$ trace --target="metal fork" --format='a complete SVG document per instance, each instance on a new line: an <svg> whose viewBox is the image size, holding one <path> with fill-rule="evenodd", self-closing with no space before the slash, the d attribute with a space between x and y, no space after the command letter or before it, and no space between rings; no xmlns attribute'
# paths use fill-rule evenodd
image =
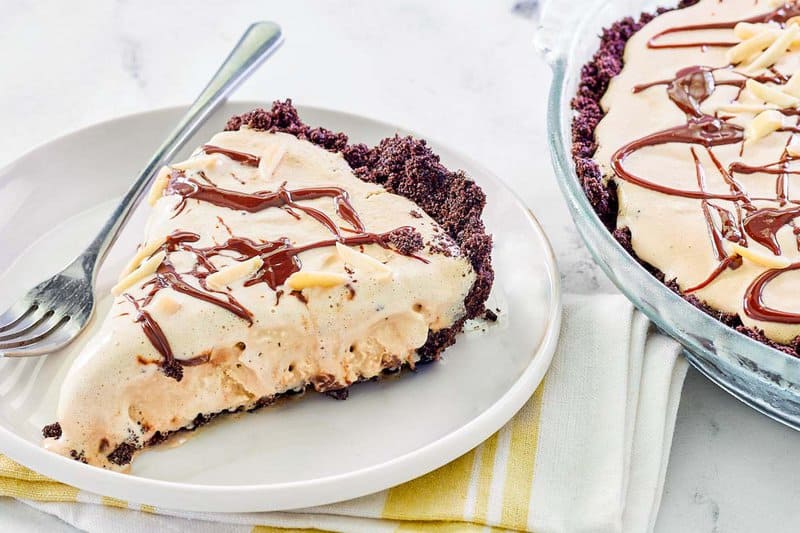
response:
<svg viewBox="0 0 800 533"><path fill-rule="evenodd" d="M144 192L153 175L162 164L172 158L238 84L248 77L265 59L275 52L282 42L281 28L276 24L271 22L259 22L251 25L173 131L157 150L88 248L61 272L37 285L0 316L0 357L25 357L47 354L63 347L76 338L89 322L95 307L94 287L97 270Z"/></svg>

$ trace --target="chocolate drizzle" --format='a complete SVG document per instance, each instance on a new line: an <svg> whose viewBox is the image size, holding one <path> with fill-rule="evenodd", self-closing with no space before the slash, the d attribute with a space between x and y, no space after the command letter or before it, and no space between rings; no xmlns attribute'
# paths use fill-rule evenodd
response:
<svg viewBox="0 0 800 533"><path fill-rule="evenodd" d="M254 213L270 208L282 208L290 210L296 209L305 213L324 225L334 234L340 234L338 225L326 214L319 210L298 204L299 201L328 197L332 198L338 215L358 231L364 231L364 226L350 202L348 194L345 190L338 187L319 187L290 190L281 185L277 191L261 191L253 193L247 193L220 188L211 184L206 185L187 177L182 170L173 170L165 194L181 196L181 200L175 210L181 212L187 199L193 199L226 208Z"/></svg>
<svg viewBox="0 0 800 533"><path fill-rule="evenodd" d="M166 336L156 320L153 319L149 312L143 309L141 304L129 294L124 295L132 304L136 309L137 313L134 321L140 324L147 338L163 357L160 365L166 375L180 382L183 376L183 367L190 366L194 366L208 362L210 358L210 354L205 354L188 359L176 359L169 342Z"/></svg>
<svg viewBox="0 0 800 533"><path fill-rule="evenodd" d="M784 227L792 226L800 250L800 232L794 226L794 220L800 216L800 204L789 199L789 175L800 173L788 167L792 159L785 148L779 161L762 165L750 165L737 161L725 167L713 152L714 147L744 142L744 128L717 116L704 113L700 106L721 85L738 86L741 92L749 78L761 82L784 83L788 78L773 68L769 74L751 77L737 72L741 79L716 80L714 73L719 69L704 66L690 66L677 72L674 78L637 85L632 91L636 93L664 84L668 98L686 115L686 122L632 141L619 148L611 157L611 166L619 179L662 194L699 200L709 232L712 248L719 263L704 281L686 290L687 294L705 288L726 270L739 268L742 258L727 251L724 242L729 241L746 247L749 238L767 248L775 255L782 255L776 234ZM643 148L672 143L689 144L697 179L697 189L680 189L648 180L629 171L624 165L626 158ZM713 29L732 29L740 22L770 22L785 23L789 18L800 15L800 5L786 4L768 13L737 21L672 27L657 34L647 42L650 48L678 48L694 46L731 46L737 43L712 42L665 44L656 42L663 35ZM784 269L771 269L746 288L744 312L753 319L800 324L800 314L783 312L762 305L762 293L764 286L781 273ZM735 178L735 174L749 174L760 173L776 176L775 198L751 198ZM696 145L703 148L730 190L726 193L706 191L705 170L697 153ZM780 207L761 207L754 204L757 200L777 202ZM796 116L800 111L789 108L780 110L785 116ZM733 202L733 210L720 206L711 201ZM777 131L800 132L800 128L789 126ZM800 266L792 265L787 269L796 269Z"/></svg>
<svg viewBox="0 0 800 533"><path fill-rule="evenodd" d="M637 176L626 170L623 164L626 157L639 150L646 147L672 143L699 144L709 148L714 146L737 143L743 141L743 129L739 126L722 121L718 118L707 115L698 119L691 120L685 124L657 132L631 142L618 149L613 155L611 161L614 171L621 179L663 194L699 199L742 200L747 199L742 193L720 194L697 190L688 190L678 189L653 182Z"/></svg>
<svg viewBox="0 0 800 533"><path fill-rule="evenodd" d="M233 237L221 245L207 248L191 249L200 256L206 258L225 252L234 252L236 261L243 261L259 256L263 261L262 267L252 276L244 282L244 286L250 286L260 283L264 283L274 290L285 282L294 273L301 269L302 265L298 254L314 249L334 246L338 243L350 246L356 246L370 244L376 244L384 248L393 250L397 253L428 263L426 259L390 246L393 234L410 229L407 225L382 234L362 232L347 236L342 236L295 247L288 239L258 243L249 239L240 237Z"/></svg>
<svg viewBox="0 0 800 533"><path fill-rule="evenodd" d="M777 241L776 233L779 229L791 223L796 217L800 216L800 206L786 210L782 210L773 208L762 208L757 210L745 218L743 224L747 233L752 239L766 247L775 255L781 255L781 249Z"/></svg>
<svg viewBox="0 0 800 533"><path fill-rule="evenodd" d="M666 35L688 33L695 31L733 29L739 22L754 23L765 23L772 22L783 24L791 18L800 15L800 6L793 3L787 3L769 12L745 19L721 22L679 26L669 28L654 35L647 41L647 46L652 49L686 48L693 47L729 47L738 44L738 42L706 41L679 43L659 43L660 38Z"/></svg>
<svg viewBox="0 0 800 533"><path fill-rule="evenodd" d="M682 190L651 182L626 170L624 166L624 160L633 153L643 148L670 143L699 144L709 149L715 146L739 143L744 140L744 130L739 126L722 120L714 116L705 114L700 109L699 105L714 92L716 85L712 69L701 66L693 66L680 70L674 79L635 87L634 93L657 84L667 84L667 93L671 101L687 115L687 122L646 136L628 143L621 147L612 155L611 164L616 174L622 179L643 187L665 194L705 200L713 199L726 200L741 200L746 198L742 190L732 190L732 194L717 194L699 190Z"/></svg>
<svg viewBox="0 0 800 533"><path fill-rule="evenodd" d="M706 287L710 284L730 266L737 268L741 265L742 261L741 257L737 255L733 255L724 258L705 280L698 284L684 291L688 293L694 292L702 289Z"/></svg>
<svg viewBox="0 0 800 533"><path fill-rule="evenodd" d="M782 269L774 269L768 270L760 275L751 285L746 292L744 298L744 310L747 315L756 320L794 324L800 323L800 313L794 313L769 307L763 301L763 292L768 283L772 281L779 276L787 272L800 269L800 262L796 262Z"/></svg>
<svg viewBox="0 0 800 533"><path fill-rule="evenodd" d="M316 187L291 190L282 185L275 191L241 192L220 188L202 175L203 183L189 177L181 170L173 170L164 194L180 196L180 200L174 210L179 214L189 199L212 204L220 207L254 213L273 208L288 210L295 218L300 218L293 210L301 211L315 220L331 232L333 238L296 246L288 238L258 242L247 238L235 236L226 225L230 238L224 243L207 247L198 247L194 245L201 238L197 233L178 231L169 234L161 248L167 255L157 269L154 277L141 287L150 289L146 296L138 300L126 292L125 296L137 310L135 322L139 323L150 342L163 357L161 365L167 375L181 381L183 367L209 362L209 355L183 360L176 359L166 336L157 322L145 308L161 289L168 288L225 309L252 325L254 315L228 292L210 289L205 280L218 270L211 260L214 256L224 255L240 262L259 257L262 261L260 268L244 282L245 287L265 282L273 291L285 283L290 276L303 267L298 254L314 249L334 246L338 243L348 246L375 244L428 264L426 259L414 254L422 246L408 247L409 233L416 234L416 230L408 225L383 233L368 232L344 189L337 187ZM332 198L336 212L350 227L341 227L323 211L298 203L319 198ZM170 254L177 251L192 253L196 264L190 272L179 273L170 260ZM224 153L234 158L249 156L244 154L206 145L203 150ZM198 288L187 279L196 279ZM305 302L305 296L298 294L298 298Z"/></svg>
<svg viewBox="0 0 800 533"><path fill-rule="evenodd" d="M246 166L258 167L260 162L260 158L254 155L220 147L218 146L205 144L202 148L203 152L210 154L218 153L223 155Z"/></svg>

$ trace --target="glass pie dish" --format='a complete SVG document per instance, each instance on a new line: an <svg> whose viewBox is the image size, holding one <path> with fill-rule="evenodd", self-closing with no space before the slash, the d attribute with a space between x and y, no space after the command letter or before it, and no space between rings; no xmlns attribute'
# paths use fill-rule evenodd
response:
<svg viewBox="0 0 800 533"><path fill-rule="evenodd" d="M571 155L571 125L574 115L569 102L576 93L582 67L599 47L601 29L626 16L638 17L641 12L655 12L661 3L637 0L549 0L542 4L536 46L552 68L553 76L548 105L548 140L555 173L576 227L598 265L623 293L663 331L681 343L690 363L711 380L745 403L778 421L800 431L800 359L779 351L748 337L725 325L684 300L645 270L612 236L593 209L580 184Z"/></svg>

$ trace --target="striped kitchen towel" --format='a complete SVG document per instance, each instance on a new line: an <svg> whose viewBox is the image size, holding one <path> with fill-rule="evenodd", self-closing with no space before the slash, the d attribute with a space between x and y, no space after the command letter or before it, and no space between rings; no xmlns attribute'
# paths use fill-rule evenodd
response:
<svg viewBox="0 0 800 533"><path fill-rule="evenodd" d="M157 531L229 532L315 530L364 532L401 531L438 531L637 532L652 530L659 506L676 413L687 365L676 343L653 331L647 319L619 295L595 295L567 298L559 346L548 374L531 399L506 426L472 451L425 476L374 495L335 504L287 512L230 514L190 513L137 505L88 493L48 479L0 456L0 495L16 498L46 513L53 514L82 530L119 533Z"/></svg>

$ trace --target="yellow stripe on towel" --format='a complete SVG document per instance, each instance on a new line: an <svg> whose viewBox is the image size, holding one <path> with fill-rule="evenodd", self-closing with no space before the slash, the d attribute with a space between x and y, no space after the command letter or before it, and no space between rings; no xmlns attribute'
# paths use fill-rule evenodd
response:
<svg viewBox="0 0 800 533"><path fill-rule="evenodd" d="M483 524L486 523L493 474L495 458L497 452L498 438L497 432L482 444L483 449L480 455L480 466L477 483L477 496L473 521Z"/></svg>
<svg viewBox="0 0 800 533"><path fill-rule="evenodd" d="M538 445L543 393L546 377L537 389L534 395L516 416L511 420L511 440L503 501L501 522L504 527L520 530L527 529L528 516L534 473L535 462Z"/></svg>
<svg viewBox="0 0 800 533"><path fill-rule="evenodd" d="M0 455L0 496L29 499L39 501L62 502L75 502L79 491L78 489L51 480L19 464L4 456Z"/></svg>
<svg viewBox="0 0 800 533"><path fill-rule="evenodd" d="M470 476L476 452L473 450L450 463L426 475L393 488L389 489L381 516L386 519L405 520L461 520L467 495Z"/></svg>
<svg viewBox="0 0 800 533"><path fill-rule="evenodd" d="M124 509L128 509L128 502L115 498L103 496L101 499L101 503L106 506Z"/></svg>

